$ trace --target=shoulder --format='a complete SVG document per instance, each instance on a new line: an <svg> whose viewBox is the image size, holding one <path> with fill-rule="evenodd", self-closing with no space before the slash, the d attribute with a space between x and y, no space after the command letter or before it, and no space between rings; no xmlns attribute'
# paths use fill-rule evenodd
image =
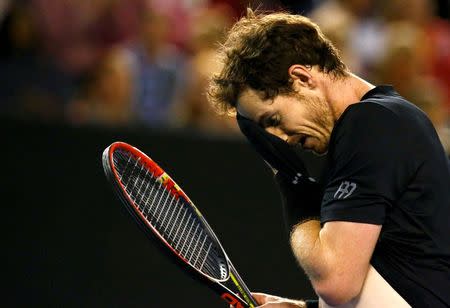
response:
<svg viewBox="0 0 450 308"><path fill-rule="evenodd" d="M404 131L403 119L395 110L374 102L364 101L349 106L341 116L333 130L330 142L330 150L346 148L347 149L370 149L382 147L384 148L394 146L399 143L405 142L403 137Z"/></svg>
<svg viewBox="0 0 450 308"><path fill-rule="evenodd" d="M395 123L399 119L397 113L393 110L384 105L371 101L362 101L351 105L344 111L337 123L336 128L345 127L350 127L358 125L362 125L365 126L369 125L373 125L387 121L391 121Z"/></svg>
<svg viewBox="0 0 450 308"><path fill-rule="evenodd" d="M346 109L337 122L336 128L343 126L354 126L362 123L364 126L380 124L392 124L393 127L404 128L414 123L420 126L425 123L429 122L425 113L412 103L407 100L399 94L390 86L378 86L367 92L362 98L360 102L352 104Z"/></svg>

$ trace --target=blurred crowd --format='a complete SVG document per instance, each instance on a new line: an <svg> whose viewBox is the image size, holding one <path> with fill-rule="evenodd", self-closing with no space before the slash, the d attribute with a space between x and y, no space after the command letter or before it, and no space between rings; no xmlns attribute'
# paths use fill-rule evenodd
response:
<svg viewBox="0 0 450 308"><path fill-rule="evenodd" d="M300 1L202 0L98 0L80 1L58 0L1 0L0 7L0 114L15 117L41 121L64 122L77 126L88 125L119 126L143 126L151 128L187 128L206 134L235 135L238 129L232 118L215 116L206 100L205 89L209 77L218 67L213 54L228 27L245 12L247 6L264 10L284 10L310 16L341 51L344 60L352 71L375 84L392 84L404 96L416 104L429 115L450 153L450 45L449 0L304 0Z"/></svg>

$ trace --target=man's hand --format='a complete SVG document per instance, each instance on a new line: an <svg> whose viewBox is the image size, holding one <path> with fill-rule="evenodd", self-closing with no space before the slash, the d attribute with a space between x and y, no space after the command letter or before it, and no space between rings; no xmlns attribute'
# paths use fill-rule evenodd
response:
<svg viewBox="0 0 450 308"><path fill-rule="evenodd" d="M259 305L261 305L257 307L272 308L305 308L307 307L305 301L293 300L275 296L262 293L252 293L252 295Z"/></svg>
<svg viewBox="0 0 450 308"><path fill-rule="evenodd" d="M309 176L307 169L301 158L295 151L293 147L283 140L276 136L266 131L256 123L248 119L237 114L237 121L242 132L247 138L251 145L271 168L276 170L275 180L281 194L284 217L288 233L290 233L295 225L311 219L318 219L320 216L320 209L322 197L322 186L316 180Z"/></svg>
<svg viewBox="0 0 450 308"><path fill-rule="evenodd" d="M316 180L309 176L308 172L303 162L294 150L292 146L280 138L266 131L256 123L249 119L237 114L236 118L241 132L245 135L252 146L277 175L282 176L289 182L295 185L301 181L308 182L316 182Z"/></svg>

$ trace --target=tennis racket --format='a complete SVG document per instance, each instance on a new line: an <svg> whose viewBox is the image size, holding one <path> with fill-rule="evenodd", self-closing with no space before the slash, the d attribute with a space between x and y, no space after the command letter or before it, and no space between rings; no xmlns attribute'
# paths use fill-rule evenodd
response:
<svg viewBox="0 0 450 308"><path fill-rule="evenodd" d="M248 288L242 280L226 254L218 239L202 215L189 198L164 170L145 154L136 148L122 142L115 142L104 150L102 160L106 176L125 207L147 235L161 243L165 252L176 260L176 262L195 278L207 285L219 294L221 298L234 307L240 308L257 306Z"/></svg>

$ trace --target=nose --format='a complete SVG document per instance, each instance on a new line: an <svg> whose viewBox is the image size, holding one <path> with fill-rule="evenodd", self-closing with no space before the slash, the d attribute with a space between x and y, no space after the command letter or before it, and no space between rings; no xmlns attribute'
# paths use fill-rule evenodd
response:
<svg viewBox="0 0 450 308"><path fill-rule="evenodd" d="M288 141L288 136L281 128L277 127L268 127L267 126L266 131L278 137L286 142Z"/></svg>

